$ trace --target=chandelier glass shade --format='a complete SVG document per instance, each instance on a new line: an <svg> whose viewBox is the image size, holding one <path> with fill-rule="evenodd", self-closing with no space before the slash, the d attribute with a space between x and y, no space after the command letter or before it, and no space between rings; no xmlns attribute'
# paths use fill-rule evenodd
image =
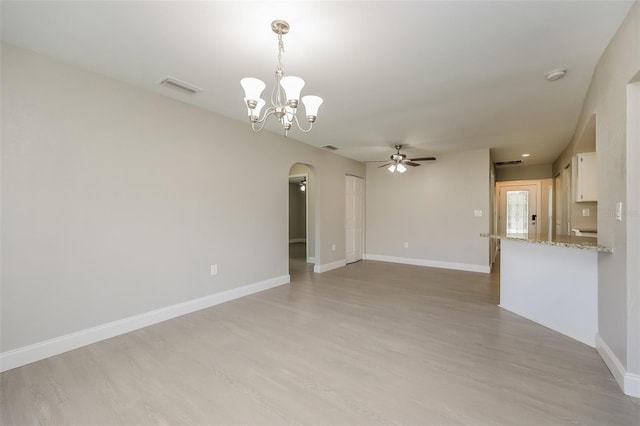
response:
<svg viewBox="0 0 640 426"><path fill-rule="evenodd" d="M267 117L274 116L282 125L286 137L294 122L299 130L306 133L310 132L317 117L318 109L324 100L318 96L305 96L300 98L301 92L305 84L302 78L295 76L285 76L282 64L282 53L284 53L283 35L288 33L290 28L287 22L280 20L276 20L271 23L272 30L278 35L278 63L275 74L276 80L270 98L270 104L262 114L263 109L267 103L261 96L266 86L264 82L256 78L251 77L243 78L240 82L245 92L244 99L252 129L257 132L261 131L264 127ZM304 106L309 127L305 129L299 123L297 113L300 100Z"/></svg>

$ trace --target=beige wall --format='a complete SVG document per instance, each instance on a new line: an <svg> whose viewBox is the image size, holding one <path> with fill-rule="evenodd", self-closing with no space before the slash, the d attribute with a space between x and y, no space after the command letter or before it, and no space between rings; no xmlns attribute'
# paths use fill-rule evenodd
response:
<svg viewBox="0 0 640 426"><path fill-rule="evenodd" d="M344 174L364 176L364 165L295 141L269 132L254 134L248 125L13 47L2 45L2 189L1 352L7 351L157 309L288 274L288 174L292 163L310 164L315 181L316 213L317 263L326 264L344 258ZM210 277L210 264L218 264L218 276Z"/></svg>
<svg viewBox="0 0 640 426"><path fill-rule="evenodd" d="M640 299L638 295L638 271L632 265L637 264L640 257L637 246L640 215L631 213L627 200L637 200L638 179L629 180L628 176L640 167L637 157L627 158L627 152L637 152L638 138L627 137L627 94L630 82L637 78L640 67L640 3L636 2L619 30L602 56L597 66L579 118L574 139L553 166L556 174L582 148L579 142L595 115L595 126L598 175L598 243L614 248L614 254L600 254L598 264L598 280L599 284L598 305L600 352L605 353L601 347L606 346L612 353L625 371L630 374L640 375ZM626 205L623 221L617 221L614 212L618 201Z"/></svg>
<svg viewBox="0 0 640 426"><path fill-rule="evenodd" d="M374 164L367 164L366 191L366 256L372 255L433 262L443 262L455 265L471 265L489 268L489 240L478 235L490 231L490 168L489 149L439 155L437 161L425 163L418 167L410 168L405 174L393 173ZM483 216L475 218L473 210L482 210ZM404 247L406 241L409 247Z"/></svg>

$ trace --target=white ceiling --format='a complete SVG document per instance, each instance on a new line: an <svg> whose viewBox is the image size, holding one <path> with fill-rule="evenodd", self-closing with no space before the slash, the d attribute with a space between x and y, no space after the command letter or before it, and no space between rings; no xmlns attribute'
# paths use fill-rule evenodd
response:
<svg viewBox="0 0 640 426"><path fill-rule="evenodd" d="M385 159L394 152L393 145L400 143L409 145L405 152L412 157L479 148L491 148L495 161L519 159L523 152L531 153L525 164L548 164L557 157L570 140L597 61L631 7L634 1L396 1L250 2L244 1L188 2L77 2L1 1L2 41L30 49L239 120L247 121L239 79L250 75L264 80L270 92L276 64L277 40L269 25L273 19L285 19L292 25L284 40L286 52L283 58L285 74L302 76L307 84L302 94L316 94L325 98L314 130L309 134L293 131L289 137L316 146L330 144L339 148L337 154L363 161ZM186 95L157 84L168 75L205 89L197 95ZM565 79L550 83L543 78L547 71L558 68L569 69Z"/></svg>

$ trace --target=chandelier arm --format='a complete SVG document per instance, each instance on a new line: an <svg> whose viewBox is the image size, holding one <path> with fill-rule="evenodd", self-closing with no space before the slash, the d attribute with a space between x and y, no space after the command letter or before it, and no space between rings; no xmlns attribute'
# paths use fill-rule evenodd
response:
<svg viewBox="0 0 640 426"><path fill-rule="evenodd" d="M262 118L257 119L255 122L260 123L264 123L269 115L270 115L274 114L275 110L275 108L273 107L268 107L264 112Z"/></svg>
<svg viewBox="0 0 640 426"><path fill-rule="evenodd" d="M263 115L262 119L261 119L251 123L252 130L255 132L261 132L264 127L266 123L266 120L268 116L273 114L275 110L274 108L270 107L265 111L264 117Z"/></svg>
<svg viewBox="0 0 640 426"><path fill-rule="evenodd" d="M310 124L309 128L305 130L305 129L302 128L297 117L297 115L294 115L294 120L296 123L298 129L304 133L308 133L312 130L313 126L313 123L310 122Z"/></svg>

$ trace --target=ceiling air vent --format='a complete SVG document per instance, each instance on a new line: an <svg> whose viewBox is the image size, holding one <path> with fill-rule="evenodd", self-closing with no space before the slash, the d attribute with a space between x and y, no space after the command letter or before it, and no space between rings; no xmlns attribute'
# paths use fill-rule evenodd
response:
<svg viewBox="0 0 640 426"><path fill-rule="evenodd" d="M517 165L522 163L522 160L513 160L509 161L506 161L496 162L495 165L498 166Z"/></svg>
<svg viewBox="0 0 640 426"><path fill-rule="evenodd" d="M176 79L172 77L168 77L160 82L161 85L189 94L194 94L198 93L202 91L202 89L198 87L180 80Z"/></svg>
<svg viewBox="0 0 640 426"><path fill-rule="evenodd" d="M322 148L329 150L336 151L334 150L338 150L338 148L332 145L324 145L326 146L322 146Z"/></svg>

